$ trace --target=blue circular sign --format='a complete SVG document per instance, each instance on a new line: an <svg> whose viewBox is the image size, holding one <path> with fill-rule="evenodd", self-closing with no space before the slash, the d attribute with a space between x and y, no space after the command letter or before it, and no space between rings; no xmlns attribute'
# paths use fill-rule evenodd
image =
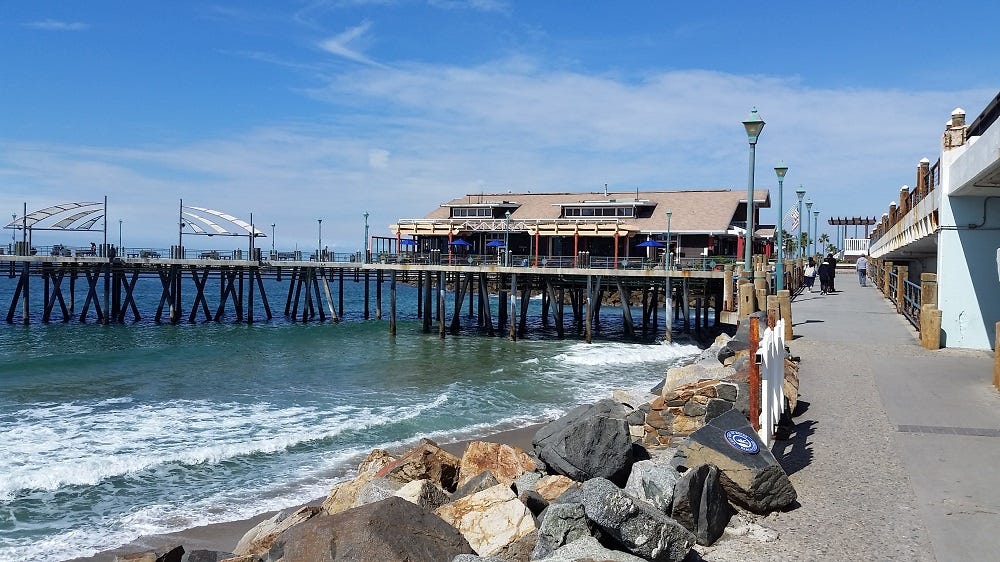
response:
<svg viewBox="0 0 1000 562"><path fill-rule="evenodd" d="M738 430L730 430L725 433L725 437L728 443L735 448L745 453L750 454L758 453L759 449L758 445L755 439L748 435Z"/></svg>

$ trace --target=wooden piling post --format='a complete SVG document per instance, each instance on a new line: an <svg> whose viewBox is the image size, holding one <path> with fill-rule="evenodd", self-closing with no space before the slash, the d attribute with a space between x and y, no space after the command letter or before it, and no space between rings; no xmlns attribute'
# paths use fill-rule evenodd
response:
<svg viewBox="0 0 1000 562"><path fill-rule="evenodd" d="M592 277L588 274L586 283L585 308L585 329L584 327L585 335L585 343L592 343L591 313L592 315Z"/></svg>
<svg viewBox="0 0 1000 562"><path fill-rule="evenodd" d="M779 308L780 318L784 320L784 338L786 342L790 341L794 338L793 329L792 310L790 296L792 295L790 290L785 289L778 292L777 296L779 304Z"/></svg>
<svg viewBox="0 0 1000 562"><path fill-rule="evenodd" d="M921 344L924 348L932 350L940 349L942 312L933 305L929 304L921 305L920 318L920 338Z"/></svg>
<svg viewBox="0 0 1000 562"><path fill-rule="evenodd" d="M390 270L390 308L389 331L390 336L396 336L397 332L396 321L397 317L396 310L396 270Z"/></svg>
<svg viewBox="0 0 1000 562"><path fill-rule="evenodd" d="M745 280L741 280L738 289L738 301L737 306L738 316L741 320L755 311L755 304L756 300L754 286Z"/></svg>
<svg viewBox="0 0 1000 562"><path fill-rule="evenodd" d="M516 312L517 294L517 274L511 274L511 278L510 293L509 297L510 301L510 307L508 319L508 326L509 338L512 342L517 340L517 316Z"/></svg>
<svg viewBox="0 0 1000 562"><path fill-rule="evenodd" d="M906 282L908 279L908 266L902 265L896 266L897 270L897 281L895 298L896 302L897 312L902 313L906 306L905 298Z"/></svg>
<svg viewBox="0 0 1000 562"><path fill-rule="evenodd" d="M722 309L726 311L732 311L736 310L734 299L733 266L730 263L724 266L724 276L722 292Z"/></svg>

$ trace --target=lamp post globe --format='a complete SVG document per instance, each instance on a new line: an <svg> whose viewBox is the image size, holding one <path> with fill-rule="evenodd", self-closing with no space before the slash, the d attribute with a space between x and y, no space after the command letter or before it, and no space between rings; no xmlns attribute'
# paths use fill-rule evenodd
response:
<svg viewBox="0 0 1000 562"><path fill-rule="evenodd" d="M754 227L754 182L755 160L755 147L759 136L765 124L755 106L747 119L743 121L749 144L749 166L747 196L747 215L744 254L744 264L745 274L749 280L753 282L752 253L752 246Z"/></svg>
<svg viewBox="0 0 1000 562"><path fill-rule="evenodd" d="M802 224L804 221L802 210L803 198L806 192L800 184L800 188L796 192L798 199L798 234L796 247L799 258L804 258L805 254L805 250L802 237Z"/></svg>
<svg viewBox="0 0 1000 562"><path fill-rule="evenodd" d="M782 161L774 169L777 176L779 186L778 195L778 220L776 238L777 252L775 274L775 286L777 292L784 289L784 253L783 230L784 217L783 212L783 180L789 167Z"/></svg>

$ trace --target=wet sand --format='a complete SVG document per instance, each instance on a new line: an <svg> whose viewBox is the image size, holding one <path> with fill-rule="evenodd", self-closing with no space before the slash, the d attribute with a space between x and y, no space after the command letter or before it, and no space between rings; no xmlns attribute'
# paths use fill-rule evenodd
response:
<svg viewBox="0 0 1000 562"><path fill-rule="evenodd" d="M89 557L74 558L71 562L114 562L117 555L154 550L163 551L182 544L187 552L194 550L211 550L231 552L243 535L261 521L273 516L277 510L260 514L251 518L195 527L172 533L144 536L126 545L104 551ZM479 440L507 444L527 451L531 451L531 440L542 424L537 424L528 427L500 432L477 439L439 444L444 449L460 457L470 441ZM320 505L325 498L318 498L304 505ZM404 451L392 451L399 454Z"/></svg>

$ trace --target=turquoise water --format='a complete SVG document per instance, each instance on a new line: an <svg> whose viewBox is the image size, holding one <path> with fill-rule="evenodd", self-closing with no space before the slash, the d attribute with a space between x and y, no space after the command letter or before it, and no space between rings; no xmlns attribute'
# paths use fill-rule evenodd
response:
<svg viewBox="0 0 1000 562"><path fill-rule="evenodd" d="M661 380L666 367L697 352L693 346L632 343L619 339L621 309L603 308L604 339L588 345L575 336L560 340L534 326L530 337L517 342L476 334L473 328L443 339L423 332L415 314L415 288L400 286L398 337L389 337L387 320L362 320L360 284L345 283L345 322L294 324L281 318L248 326L233 323L155 324L150 320L159 296L159 283L142 281L139 292L144 321L126 325L34 322L31 326L0 324L0 560L62 560L117 546L144 534L168 532L213 522L238 519L323 496L335 482L348 476L361 455L376 447L399 448L426 437L445 442L523 426L556 417L575 405L606 397L613 388L647 389ZM276 314L283 308L287 280L266 282ZM0 304L8 307L14 281L0 278Z"/></svg>

